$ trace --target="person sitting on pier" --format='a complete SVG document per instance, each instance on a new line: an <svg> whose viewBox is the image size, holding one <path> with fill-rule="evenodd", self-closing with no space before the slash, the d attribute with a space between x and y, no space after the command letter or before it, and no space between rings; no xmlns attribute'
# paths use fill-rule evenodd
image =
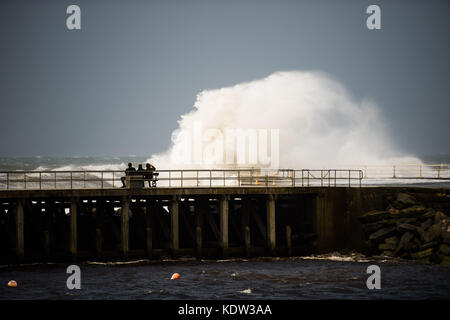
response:
<svg viewBox="0 0 450 320"><path fill-rule="evenodd" d="M121 177L121 179L123 186L122 186L123 188L126 187L126 176L132 175L136 170L132 165L131 161L129 164L128 162L128 167L125 171L125 176L123 177Z"/></svg>
<svg viewBox="0 0 450 320"><path fill-rule="evenodd" d="M156 186L156 182L154 180L154 172L156 169L152 164L148 163L146 165L146 173L144 177L148 182L150 188L152 185L152 181L153 183L153 185Z"/></svg>
<svg viewBox="0 0 450 320"><path fill-rule="evenodd" d="M137 169L136 174L141 175L142 175L142 187L144 187L145 176L146 170L144 169L143 168L142 164L139 164Z"/></svg>

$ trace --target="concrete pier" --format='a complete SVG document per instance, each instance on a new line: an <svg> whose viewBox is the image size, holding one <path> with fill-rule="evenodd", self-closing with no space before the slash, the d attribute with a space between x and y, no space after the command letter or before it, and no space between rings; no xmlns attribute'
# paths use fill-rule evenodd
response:
<svg viewBox="0 0 450 320"><path fill-rule="evenodd" d="M328 252L345 248L357 249L362 247L364 239L358 216L370 210L384 209L385 188L233 187L216 188L185 188L58 190L18 190L0 191L0 212L4 222L0 226L0 264L17 262L101 260L141 258L156 259L189 256L200 258L213 258L272 255L286 256ZM424 190L420 192L437 192Z"/></svg>

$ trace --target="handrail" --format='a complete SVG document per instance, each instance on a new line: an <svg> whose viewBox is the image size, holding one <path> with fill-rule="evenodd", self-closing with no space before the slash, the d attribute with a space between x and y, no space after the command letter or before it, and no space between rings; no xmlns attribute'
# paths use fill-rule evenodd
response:
<svg viewBox="0 0 450 320"><path fill-rule="evenodd" d="M345 186L352 187L356 186L360 187L363 176L362 170L350 169L265 169L178 169L176 170L156 170L158 187L178 188L187 187L269 187L311 187L324 186L328 187ZM0 190L4 190L55 189L109 189L122 187L122 179L126 174L121 170L75 170L68 171L0 171ZM148 180L143 172L134 172L132 176L134 181L141 181L144 185ZM152 187L156 186L156 181L153 181Z"/></svg>

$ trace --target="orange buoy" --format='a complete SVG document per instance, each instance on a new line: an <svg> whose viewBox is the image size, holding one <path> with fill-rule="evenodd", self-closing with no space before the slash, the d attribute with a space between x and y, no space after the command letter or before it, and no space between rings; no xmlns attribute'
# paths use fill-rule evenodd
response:
<svg viewBox="0 0 450 320"><path fill-rule="evenodd" d="M178 279L180 279L180 274L178 273L174 273L171 278L171 280Z"/></svg>
<svg viewBox="0 0 450 320"><path fill-rule="evenodd" d="M13 288L17 287L17 282L14 280L10 280L8 283L8 287L13 287Z"/></svg>

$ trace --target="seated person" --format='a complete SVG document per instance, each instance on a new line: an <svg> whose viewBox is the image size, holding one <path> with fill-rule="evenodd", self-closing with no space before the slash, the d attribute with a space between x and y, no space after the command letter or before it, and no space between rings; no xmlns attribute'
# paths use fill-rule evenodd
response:
<svg viewBox="0 0 450 320"><path fill-rule="evenodd" d="M121 187L126 187L126 185L125 180L126 182L126 176L132 175L132 174L137 171L136 170L132 165L132 163L128 163L128 167L125 171L125 175L126 175L125 177L121 177L121 179L123 186Z"/></svg>
<svg viewBox="0 0 450 320"><path fill-rule="evenodd" d="M154 178L154 171L157 169L154 166L148 163L146 165L146 173L144 177L147 181L148 180L149 187L151 187L151 183Z"/></svg>

